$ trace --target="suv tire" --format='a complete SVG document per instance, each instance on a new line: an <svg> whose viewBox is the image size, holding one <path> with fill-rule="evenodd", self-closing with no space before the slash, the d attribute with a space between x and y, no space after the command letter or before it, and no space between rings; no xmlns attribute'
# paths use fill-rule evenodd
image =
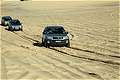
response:
<svg viewBox="0 0 120 80"><path fill-rule="evenodd" d="M8 27L8 31L11 31L11 29L12 28Z"/></svg>
<svg viewBox="0 0 120 80"><path fill-rule="evenodd" d="M6 26L5 25L2 21L1 24L2 26Z"/></svg>
<svg viewBox="0 0 120 80"><path fill-rule="evenodd" d="M23 31L23 29L20 29L20 31Z"/></svg>
<svg viewBox="0 0 120 80"><path fill-rule="evenodd" d="M44 47L49 48L50 47L47 43L46 41L44 42L43 43Z"/></svg>
<svg viewBox="0 0 120 80"><path fill-rule="evenodd" d="M64 46L66 47L70 47L70 43L69 43Z"/></svg>

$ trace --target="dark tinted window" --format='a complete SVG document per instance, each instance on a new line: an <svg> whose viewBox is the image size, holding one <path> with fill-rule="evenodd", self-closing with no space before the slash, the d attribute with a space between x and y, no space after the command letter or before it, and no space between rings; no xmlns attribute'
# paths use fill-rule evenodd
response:
<svg viewBox="0 0 120 80"><path fill-rule="evenodd" d="M8 20L12 20L12 18L10 17L5 17L2 19Z"/></svg>
<svg viewBox="0 0 120 80"><path fill-rule="evenodd" d="M45 30L46 33L49 34L64 34L65 32L64 28L62 27L47 27Z"/></svg>
<svg viewBox="0 0 120 80"><path fill-rule="evenodd" d="M16 20L9 22L13 25L21 25L20 21Z"/></svg>

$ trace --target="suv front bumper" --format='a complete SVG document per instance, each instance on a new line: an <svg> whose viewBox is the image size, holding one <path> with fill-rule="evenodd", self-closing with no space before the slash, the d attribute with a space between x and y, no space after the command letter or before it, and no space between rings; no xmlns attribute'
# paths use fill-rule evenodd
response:
<svg viewBox="0 0 120 80"><path fill-rule="evenodd" d="M46 41L48 45L54 46L58 45L62 46L60 45L65 45L69 44L69 40L67 39L65 40L48 40Z"/></svg>

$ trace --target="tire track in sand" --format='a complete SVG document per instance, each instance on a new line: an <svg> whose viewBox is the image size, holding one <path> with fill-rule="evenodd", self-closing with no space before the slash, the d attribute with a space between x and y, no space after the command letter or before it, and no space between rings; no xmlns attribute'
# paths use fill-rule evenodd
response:
<svg viewBox="0 0 120 80"><path fill-rule="evenodd" d="M63 51L60 51L61 50L55 49L55 48L49 48L58 52L61 52L61 53L67 54L67 55L73 56L73 57L77 57L77 58L83 58L83 59L87 59L87 60L93 60L93 61L103 62L103 63L107 63L107 64L115 64L115 65L120 65L120 63L117 62L113 62L108 60L106 62L105 60L101 60L101 59L93 59L93 58L88 58L88 57L80 57L80 56L73 55ZM28 40L32 40L32 41L39 42L38 40L34 40L35 39L29 38L29 37L22 36L25 37L24 39L26 39L27 38ZM95 53L96 52L88 51L88 50L82 50L83 49L73 48L73 49L80 50L85 52L92 52L92 53ZM71 48L72 49L72 48Z"/></svg>
<svg viewBox="0 0 120 80"><path fill-rule="evenodd" d="M25 49L33 51L35 53L35 50L33 50L28 47L25 46L23 45L17 45L18 44L12 43L7 41L9 43L18 47L20 47ZM17 79L19 79L25 76L25 75L28 75L29 72L26 72L24 74L21 75ZM59 72L58 72L56 74L62 75L60 75L67 78L70 78L71 76L67 77L67 75L64 75ZM39 60L36 60L36 58L34 58L34 59L33 58L30 58L33 59L35 62L38 62ZM43 62L47 62L47 64L52 64L53 65L52 63L43 60ZM24 65L30 66L28 64L24 63ZM20 62L22 64L23 62L20 61L17 61L17 62ZM62 69L62 68L58 67L59 69ZM73 72L72 74L74 74ZM39 64L39 63L38 63ZM46 64L46 63L45 64ZM56 67L57 67L57 66Z"/></svg>
<svg viewBox="0 0 120 80"><path fill-rule="evenodd" d="M5 59L2 55L1 58L1 79L7 80L7 71L6 66Z"/></svg>
<svg viewBox="0 0 120 80"><path fill-rule="evenodd" d="M55 51L63 53L68 55L68 54L73 57L81 58L90 60L102 62L107 63L109 63L112 64L110 63L112 62L98 60L89 58L82 57L74 56L76 55L71 55L68 53L54 49L51 50L55 50ZM89 74L98 78L99 77L100 78L97 74L93 73L86 73ZM39 42L35 40L34 40L31 38L25 38L23 39L28 39L29 40ZM114 64L116 63L111 63L113 64ZM51 48L50 47L50 49L51 49Z"/></svg>
<svg viewBox="0 0 120 80"><path fill-rule="evenodd" d="M94 61L105 63L107 64L120 65L120 63L116 62L114 62L107 60L96 59L87 57L83 57L71 54L68 53L54 48L49 48L53 50L61 53L64 54L74 57L84 59Z"/></svg>
<svg viewBox="0 0 120 80"><path fill-rule="evenodd" d="M66 70L68 72L75 76L78 76L80 79L80 75L76 75L76 74L70 71L65 69L65 68L54 65L56 64L51 63L48 61L46 61L46 62L55 66L59 68L60 69ZM25 72L25 75L22 74L19 78L23 77L27 74ZM24 48L26 47L22 46L20 46ZM29 37L29 39L30 39L30 38ZM33 39L32 38L32 40L33 40ZM45 60L44 59L44 61L45 61ZM27 71L27 73L28 73L28 72Z"/></svg>
<svg viewBox="0 0 120 80"><path fill-rule="evenodd" d="M95 73L85 71L71 65L70 65L63 61L52 56L45 55L50 58L51 58L51 59L59 62L65 64L65 65L71 67L69 68L73 68L80 72L89 76L91 76L101 80L104 80L101 76ZM54 61L53 60L53 62L54 62Z"/></svg>

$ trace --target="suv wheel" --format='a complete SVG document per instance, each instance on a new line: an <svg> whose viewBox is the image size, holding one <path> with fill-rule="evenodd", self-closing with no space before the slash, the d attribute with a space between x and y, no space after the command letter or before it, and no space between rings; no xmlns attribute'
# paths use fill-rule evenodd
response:
<svg viewBox="0 0 120 80"><path fill-rule="evenodd" d="M46 41L42 44L44 44L44 47L49 48L50 47L47 43Z"/></svg>
<svg viewBox="0 0 120 80"><path fill-rule="evenodd" d="M21 31L23 31L22 27L20 30Z"/></svg>
<svg viewBox="0 0 120 80"><path fill-rule="evenodd" d="M8 31L12 30L10 29L12 28L8 27Z"/></svg>
<svg viewBox="0 0 120 80"><path fill-rule="evenodd" d="M66 47L70 47L70 43L69 43L64 46Z"/></svg>
<svg viewBox="0 0 120 80"><path fill-rule="evenodd" d="M5 26L3 22L0 23L2 24L0 25Z"/></svg>

